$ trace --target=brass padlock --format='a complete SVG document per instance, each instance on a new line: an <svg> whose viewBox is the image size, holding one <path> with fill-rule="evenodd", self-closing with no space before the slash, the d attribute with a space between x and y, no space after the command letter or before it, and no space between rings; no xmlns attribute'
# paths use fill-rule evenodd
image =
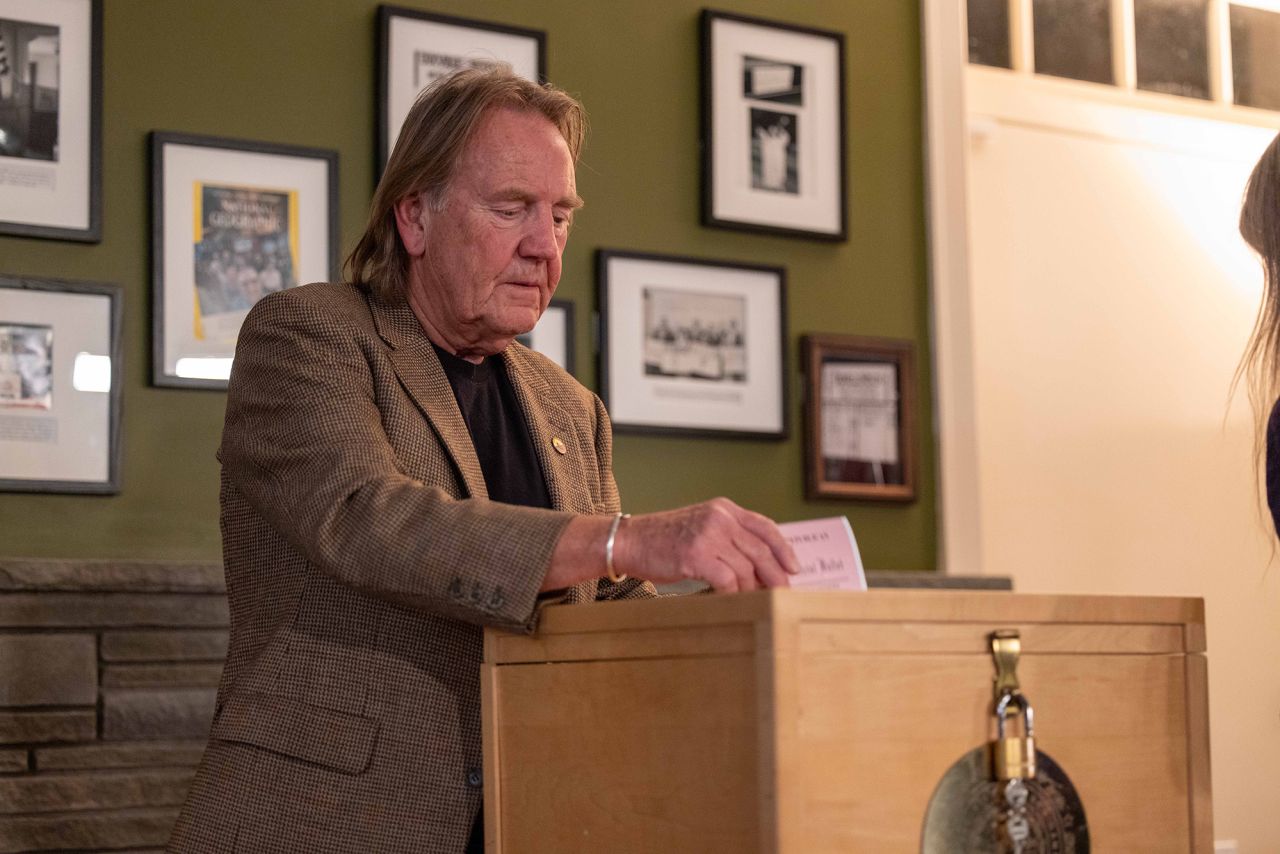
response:
<svg viewBox="0 0 1280 854"><path fill-rule="evenodd" d="M997 735L992 752L994 777L999 781L1035 779L1036 773L1035 746L1033 728L1033 710L1020 692L1004 693L996 705ZM1006 733L1006 721L1013 715L1021 715L1023 731L1021 735L1010 735Z"/></svg>

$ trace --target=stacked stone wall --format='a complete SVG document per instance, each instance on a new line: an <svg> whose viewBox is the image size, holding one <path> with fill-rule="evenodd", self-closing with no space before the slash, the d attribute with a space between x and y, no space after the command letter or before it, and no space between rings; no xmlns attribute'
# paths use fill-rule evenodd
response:
<svg viewBox="0 0 1280 854"><path fill-rule="evenodd" d="M192 778L207 736L227 640L227 610L221 567L215 564L0 560L0 853L71 850L161 851Z"/></svg>

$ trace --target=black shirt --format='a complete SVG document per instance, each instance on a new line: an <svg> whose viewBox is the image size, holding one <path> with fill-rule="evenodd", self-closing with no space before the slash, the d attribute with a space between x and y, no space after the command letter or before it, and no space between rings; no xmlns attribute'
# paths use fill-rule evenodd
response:
<svg viewBox="0 0 1280 854"><path fill-rule="evenodd" d="M502 359L489 357L477 365L433 345L452 388L474 446L491 500L527 506L551 508L550 498L528 429ZM483 854L483 809L473 823L465 854Z"/></svg>
<svg viewBox="0 0 1280 854"><path fill-rule="evenodd" d="M551 508L550 497L525 419L501 358L487 358L478 365L435 347L473 442L491 501L545 508Z"/></svg>

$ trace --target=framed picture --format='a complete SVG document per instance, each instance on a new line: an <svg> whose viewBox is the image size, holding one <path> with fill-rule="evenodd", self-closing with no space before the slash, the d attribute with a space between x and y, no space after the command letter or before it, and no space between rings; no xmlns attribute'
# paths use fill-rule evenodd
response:
<svg viewBox="0 0 1280 854"><path fill-rule="evenodd" d="M702 10L702 145L703 163L702 218L705 225L830 240L847 239L845 144L844 34L708 10Z"/></svg>
<svg viewBox="0 0 1280 854"><path fill-rule="evenodd" d="M120 491L121 306L121 288L116 285L0 276L0 491L113 494Z"/></svg>
<svg viewBox="0 0 1280 854"><path fill-rule="evenodd" d="M574 303L568 300L552 299L533 330L517 338L520 343L547 356L571 374L574 374Z"/></svg>
<svg viewBox="0 0 1280 854"><path fill-rule="evenodd" d="M508 63L516 74L535 81L546 80L546 33L541 31L382 5L378 11L379 41L377 87L377 174L381 174L397 139L403 122L419 93L436 79L467 67Z"/></svg>
<svg viewBox="0 0 1280 854"><path fill-rule="evenodd" d="M916 385L913 345L910 341L817 334L804 336L802 346L806 377L806 481L808 498L877 499L907 501L915 499Z"/></svg>
<svg viewBox="0 0 1280 854"><path fill-rule="evenodd" d="M787 434L785 269L778 267L606 250L597 251L601 338L601 392L617 431L713 436L717 437L783 439Z"/></svg>
<svg viewBox="0 0 1280 854"><path fill-rule="evenodd" d="M338 268L337 151L161 132L151 133L153 310L152 383L157 386L225 389L240 326L253 303L268 293L308 282L334 279Z"/></svg>
<svg viewBox="0 0 1280 854"><path fill-rule="evenodd" d="M101 206L102 0L0 0L0 234L92 242L102 240Z"/></svg>

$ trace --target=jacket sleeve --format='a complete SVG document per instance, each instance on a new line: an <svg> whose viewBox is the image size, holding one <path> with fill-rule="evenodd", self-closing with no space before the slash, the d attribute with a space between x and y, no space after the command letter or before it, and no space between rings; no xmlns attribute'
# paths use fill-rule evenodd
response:
<svg viewBox="0 0 1280 854"><path fill-rule="evenodd" d="M611 421L601 400L593 395L596 427L595 434L596 457L599 467L599 475L604 495L605 512L611 514L621 512L621 500L612 469L612 436ZM603 577L599 582L596 595L597 601L608 600L653 598L659 595L651 583L640 579L630 578L617 585Z"/></svg>
<svg viewBox="0 0 1280 854"><path fill-rule="evenodd" d="M228 478L257 512L317 569L362 592L417 611L436 613L469 622L529 631L536 619L535 602L557 541L572 514L474 499L459 499L402 473L382 423L369 358L353 324L331 316L321 307L284 291L260 301L242 326L229 387L227 411L220 456Z"/></svg>

